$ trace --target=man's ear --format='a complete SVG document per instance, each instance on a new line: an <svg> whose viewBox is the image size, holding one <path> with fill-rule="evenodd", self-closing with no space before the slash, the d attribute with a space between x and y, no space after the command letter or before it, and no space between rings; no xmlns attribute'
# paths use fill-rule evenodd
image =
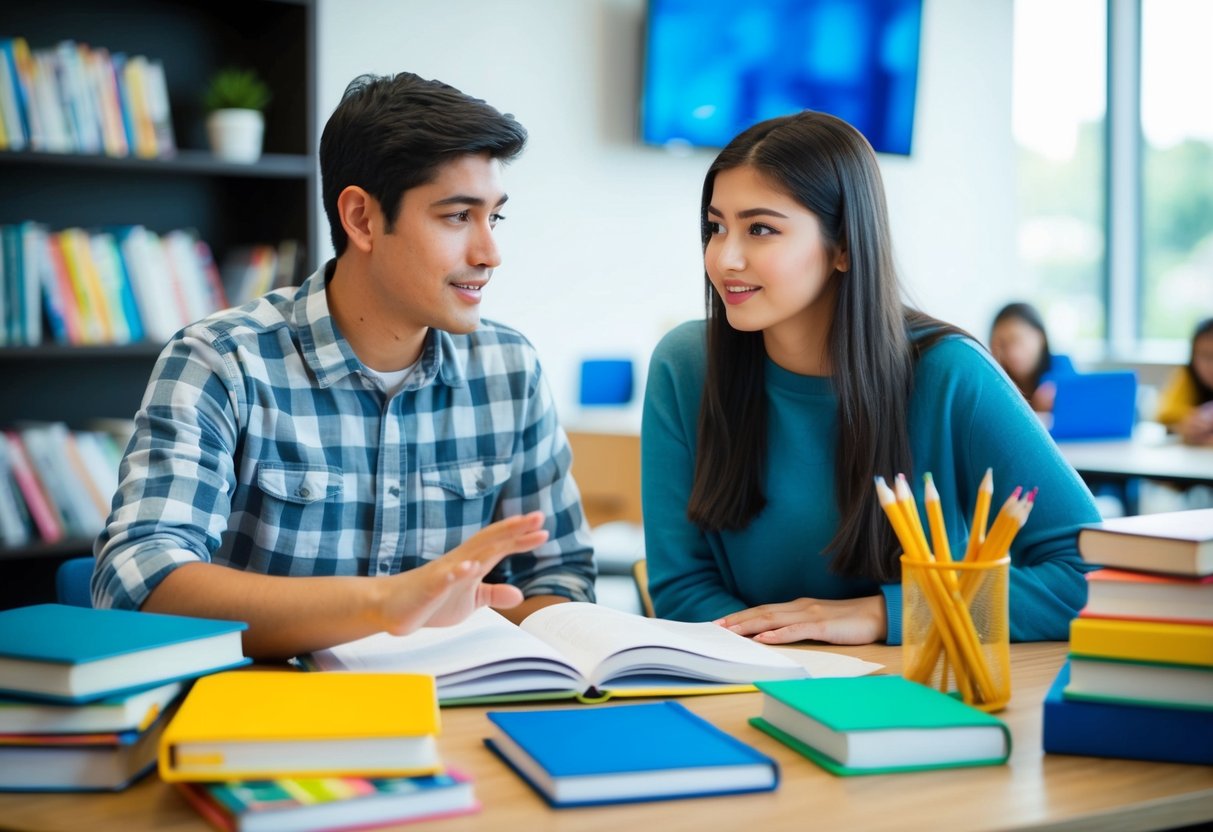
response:
<svg viewBox="0 0 1213 832"><path fill-rule="evenodd" d="M337 211L350 244L364 253L370 253L372 246L372 229L382 215L376 200L361 187L350 185L339 194L337 201Z"/></svg>

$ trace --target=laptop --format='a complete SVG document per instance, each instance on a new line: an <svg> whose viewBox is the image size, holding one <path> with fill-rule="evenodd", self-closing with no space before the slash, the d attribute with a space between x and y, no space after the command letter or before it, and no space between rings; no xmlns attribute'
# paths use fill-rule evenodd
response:
<svg viewBox="0 0 1213 832"><path fill-rule="evenodd" d="M1056 440L1130 438L1135 421L1136 409L1137 377L1135 371L1125 370L1065 375L1053 380L1056 386L1050 433Z"/></svg>

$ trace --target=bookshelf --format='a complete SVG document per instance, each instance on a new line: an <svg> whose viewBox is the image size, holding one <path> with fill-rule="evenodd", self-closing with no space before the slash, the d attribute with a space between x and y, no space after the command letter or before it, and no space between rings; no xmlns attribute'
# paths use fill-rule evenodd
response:
<svg viewBox="0 0 1213 832"><path fill-rule="evenodd" d="M36 220L52 229L142 225L159 234L190 228L210 246L218 263L235 247L293 239L301 243L304 274L316 267L318 174L316 167L316 41L314 0L109 0L44 0L38 3L13 3L0 5L0 37L24 37L35 51L68 40L162 61L167 84L177 154L166 160L24 151L0 151L0 225ZM57 420L81 429L97 418L130 418L135 414L161 343L78 347L50 344L0 348L0 428L25 420ZM274 97L265 113L264 155L254 164L217 161L209 152L201 96L213 72L231 65L254 68L269 85ZM52 600L54 570L62 560L91 551L91 539L76 539L0 550L0 608Z"/></svg>

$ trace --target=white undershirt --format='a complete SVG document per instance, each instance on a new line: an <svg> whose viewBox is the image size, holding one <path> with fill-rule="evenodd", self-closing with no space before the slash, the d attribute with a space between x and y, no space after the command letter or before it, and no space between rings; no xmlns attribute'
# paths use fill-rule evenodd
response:
<svg viewBox="0 0 1213 832"><path fill-rule="evenodd" d="M377 371L367 367L363 368L368 376L379 380L389 398L399 392L412 374L417 370L421 362L419 360L413 364L403 369L394 371Z"/></svg>

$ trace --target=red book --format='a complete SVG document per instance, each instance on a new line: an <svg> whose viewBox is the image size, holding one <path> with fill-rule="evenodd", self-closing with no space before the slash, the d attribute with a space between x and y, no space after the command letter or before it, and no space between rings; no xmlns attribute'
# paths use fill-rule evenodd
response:
<svg viewBox="0 0 1213 832"><path fill-rule="evenodd" d="M52 543L64 538L64 526L58 511L48 497L36 474L27 454L21 437L15 431L4 431L9 449L9 459L11 471L41 538L46 542Z"/></svg>

